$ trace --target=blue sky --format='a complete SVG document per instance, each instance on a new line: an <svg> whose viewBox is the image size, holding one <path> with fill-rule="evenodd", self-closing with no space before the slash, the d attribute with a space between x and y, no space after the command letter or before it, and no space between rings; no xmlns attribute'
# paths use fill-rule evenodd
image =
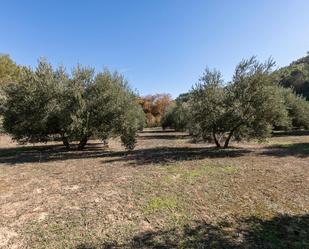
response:
<svg viewBox="0 0 309 249"><path fill-rule="evenodd" d="M106 66L112 70L117 70L124 74L131 86L142 94L166 92L175 97L180 93L188 91L197 80L206 66L221 70L226 80L230 79L235 66L241 59L256 55L262 61L271 55L277 62L277 66L283 66L300 57L304 56L309 49L309 0L261 0L257 1L237 0L205 1L193 0L135 0L67 1L1 0L0 25L1 30L0 45L0 53L7 53L19 64L35 65L39 57L44 56L55 66L63 63L69 70L77 63L93 66L98 70Z"/></svg>

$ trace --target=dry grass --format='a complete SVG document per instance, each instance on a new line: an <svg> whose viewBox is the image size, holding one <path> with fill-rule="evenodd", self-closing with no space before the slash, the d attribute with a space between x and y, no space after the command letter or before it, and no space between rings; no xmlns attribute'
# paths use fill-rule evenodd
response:
<svg viewBox="0 0 309 249"><path fill-rule="evenodd" d="M83 152L73 151L66 153L58 143L36 146L19 146L13 143L6 137L0 137L0 248L62 248L309 248L309 136L277 136L262 144L253 143L237 144L229 150L218 150L208 145L191 143L186 134L167 131L149 130L140 134L137 148L132 152L125 152L117 141L112 141L109 149L104 149L97 141L93 141Z"/></svg>

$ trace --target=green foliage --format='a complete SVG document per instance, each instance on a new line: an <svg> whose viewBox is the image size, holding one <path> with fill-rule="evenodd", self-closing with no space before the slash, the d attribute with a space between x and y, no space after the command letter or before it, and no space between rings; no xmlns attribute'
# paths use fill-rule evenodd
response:
<svg viewBox="0 0 309 249"><path fill-rule="evenodd" d="M283 86L283 87L292 88L297 94L302 95L308 100L309 100L309 55L306 56L296 61L291 63L289 66L281 68L275 72L273 72L277 82Z"/></svg>
<svg viewBox="0 0 309 249"><path fill-rule="evenodd" d="M190 106L190 112L192 116L192 125L193 135L201 138L206 141L214 141L218 147L222 147L222 141L224 147L228 147L229 142L232 137L237 140L256 138L261 140L269 136L273 125L282 125L289 126L288 112L286 110L282 96L277 85L274 84L270 74L274 64L271 59L264 63L260 63L253 57L248 60L244 60L237 66L231 83L225 86L220 72L207 69L197 85L193 89L191 93Z"/></svg>
<svg viewBox="0 0 309 249"><path fill-rule="evenodd" d="M172 102L166 109L166 110L161 120L161 125L164 131L167 128L174 128L174 111L176 107L176 103L174 102Z"/></svg>
<svg viewBox="0 0 309 249"><path fill-rule="evenodd" d="M169 105L161 121L161 125L163 129L170 128L174 129L177 131L183 131L188 129L190 117L189 116L189 107L187 102L189 98L188 96L190 96L188 94L184 94L179 96L176 100Z"/></svg>
<svg viewBox="0 0 309 249"><path fill-rule="evenodd" d="M117 73L110 73L107 69L95 75L94 69L77 66L72 72L71 78L66 72L62 66L55 70L44 60L40 60L38 65L35 71L27 70L21 76L20 82L5 87L6 100L4 104L4 128L6 132L13 136L13 139L23 142L44 142L56 134L60 135L66 148L70 148L70 141L79 140L79 149L83 149L90 137L94 136L105 141L112 136L120 136L124 145L129 149L133 149L136 141L135 138L136 132L140 129L143 118L141 109L136 102L136 97L127 84L124 78Z"/></svg>
<svg viewBox="0 0 309 249"><path fill-rule="evenodd" d="M0 55L0 86L15 82L18 80L20 73L21 68L7 55Z"/></svg>
<svg viewBox="0 0 309 249"><path fill-rule="evenodd" d="M4 89L6 98L3 107L3 114L4 118L3 123L3 127L6 132L13 135L13 138L21 142L42 142L47 141L48 131L47 127L48 117L49 119L48 110L52 108L49 99L51 98L51 94L54 89L51 80L47 77L52 73L49 68L44 68L41 63L35 73L30 70L25 71L21 77L20 82L8 84ZM45 80L43 82L43 76L45 76Z"/></svg>
<svg viewBox="0 0 309 249"><path fill-rule="evenodd" d="M3 109L3 104L5 100L5 96L3 88L6 85L18 81L22 68L21 68L7 55L0 55L0 114L2 114L1 113ZM0 116L0 133L3 132L2 127L2 119L1 115Z"/></svg>
<svg viewBox="0 0 309 249"><path fill-rule="evenodd" d="M291 119L292 127L295 129L309 129L309 103L303 96L295 94L291 88L281 88L281 90L285 103L285 105L288 111L290 119ZM287 127L282 127L285 128Z"/></svg>

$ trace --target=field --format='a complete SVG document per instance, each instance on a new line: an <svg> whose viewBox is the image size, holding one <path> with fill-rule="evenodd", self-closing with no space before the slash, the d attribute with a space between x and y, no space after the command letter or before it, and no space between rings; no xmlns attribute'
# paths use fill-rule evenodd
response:
<svg viewBox="0 0 309 249"><path fill-rule="evenodd" d="M31 146L20 146L12 143L8 137L2 136L0 143L0 248L70 248L81 249L104 248L309 248L309 134L278 134L262 144L254 142L240 144L234 143L230 149L218 150L208 144L192 143L186 133L149 129L139 134L137 149L127 153L116 140L111 142L108 149L104 147L97 141L93 141L82 151L65 151L61 145L56 143Z"/></svg>

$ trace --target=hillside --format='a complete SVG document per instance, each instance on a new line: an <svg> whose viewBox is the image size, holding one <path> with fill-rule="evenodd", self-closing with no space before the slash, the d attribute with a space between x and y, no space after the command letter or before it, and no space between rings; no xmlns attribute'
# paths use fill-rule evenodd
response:
<svg viewBox="0 0 309 249"><path fill-rule="evenodd" d="M281 68L275 72L275 75L279 82L279 83L285 87L291 87L295 89L296 93L301 94L308 100L309 100L309 55L306 56L297 60L293 62L288 66Z"/></svg>

